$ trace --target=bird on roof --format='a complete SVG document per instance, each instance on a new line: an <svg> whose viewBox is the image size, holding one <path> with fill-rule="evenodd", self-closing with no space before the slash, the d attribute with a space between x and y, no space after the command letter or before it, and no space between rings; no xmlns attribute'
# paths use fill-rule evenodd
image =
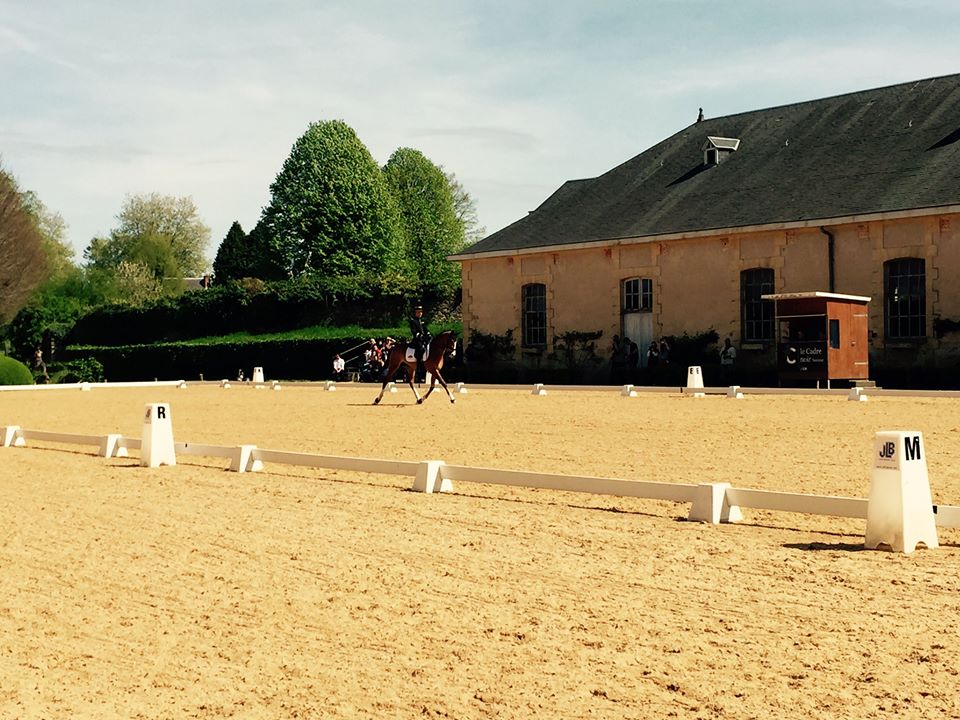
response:
<svg viewBox="0 0 960 720"><path fill-rule="evenodd" d="M705 119L704 118L703 107L699 108L699 112L697 120L698 123L703 121Z"/></svg>

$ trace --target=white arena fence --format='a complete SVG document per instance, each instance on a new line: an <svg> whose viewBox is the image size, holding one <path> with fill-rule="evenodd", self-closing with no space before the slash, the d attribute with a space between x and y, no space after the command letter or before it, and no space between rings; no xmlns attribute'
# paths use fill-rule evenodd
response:
<svg viewBox="0 0 960 720"><path fill-rule="evenodd" d="M414 477L412 490L428 493L454 491L453 482L487 484L667 501L691 505L688 520L715 523L741 520L740 508L864 519L868 517L869 499L805 494L732 487L725 483L681 484L586 476L579 476L454 465L449 465L439 460L409 461L335 456L265 449L250 445L217 445L188 442L173 442L175 455L227 458L233 472L261 471L265 463ZM128 450L142 450L146 440L117 434L97 435L52 432L8 426L0 428L3 447L21 447L30 442L85 445L97 447L99 455L105 457L128 457ZM948 528L960 528L960 506L932 505L936 526Z"/></svg>
<svg viewBox="0 0 960 720"><path fill-rule="evenodd" d="M637 397L646 394L667 394L699 398L704 396L733 397L772 395L827 396L850 396L856 389L857 399L867 399L873 397L960 398L960 391L865 388L790 388L726 386L693 387L673 386L595 385L548 385L536 384L469 384L470 391L496 390L501 391L521 391L545 396L548 392L585 392L614 393L629 397ZM22 385L0 386L0 392L101 390L105 389L175 387L183 390L193 387L213 386L225 389L236 388L269 389L279 390L284 387L335 390L337 386L360 388L376 388L380 383L369 383L322 381L284 381L274 380L256 381L250 380L238 381L222 379L188 381L182 380L113 382L89 382L37 385ZM450 382L451 392L468 393L468 384Z"/></svg>

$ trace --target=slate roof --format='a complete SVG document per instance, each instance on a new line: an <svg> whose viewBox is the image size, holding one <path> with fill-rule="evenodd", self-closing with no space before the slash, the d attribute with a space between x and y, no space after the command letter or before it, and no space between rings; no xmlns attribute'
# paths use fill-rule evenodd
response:
<svg viewBox="0 0 960 720"><path fill-rule="evenodd" d="M566 182L532 213L459 253L457 257L566 244L832 218L960 204L960 75L952 75L705 120L690 126L596 178ZM739 148L718 165L705 166L703 148L707 137L740 139Z"/></svg>

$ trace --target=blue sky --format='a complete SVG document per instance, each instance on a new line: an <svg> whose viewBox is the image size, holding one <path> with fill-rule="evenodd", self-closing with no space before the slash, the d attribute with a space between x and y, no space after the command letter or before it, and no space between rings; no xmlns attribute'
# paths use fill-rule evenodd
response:
<svg viewBox="0 0 960 720"><path fill-rule="evenodd" d="M458 177L476 201L481 222L490 233L520 218L567 180L598 175L694 122L699 106L711 117L960 72L960 4L954 0L803 0L743 0L723 4L698 0L523 1L367 2L200 0L148 3L137 0L0 0L0 163L68 223L68 237L79 255L93 236L109 232L127 195L155 192L192 197L212 234L210 258L235 219L249 232L269 198L269 187L296 140L314 120L341 119L353 127L381 166L398 147L414 147Z"/></svg>

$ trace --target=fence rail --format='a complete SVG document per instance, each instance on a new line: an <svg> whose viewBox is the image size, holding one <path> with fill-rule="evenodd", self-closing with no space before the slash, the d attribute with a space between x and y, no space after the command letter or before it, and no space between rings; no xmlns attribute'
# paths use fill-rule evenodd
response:
<svg viewBox="0 0 960 720"><path fill-rule="evenodd" d="M175 454L229 458L232 470L240 472L260 469L263 463L282 464L421 478L427 465L433 467L445 490L451 489L454 481L650 499L692 504L691 516L704 518L703 507L696 507L711 496L720 496L726 509L741 508L863 519L867 519L868 499L818 495L731 487L725 484L707 483L699 485L559 474L444 464L440 461L411 461L335 456L259 448L251 445L220 445L186 442L174 443ZM21 446L28 441L99 446L101 455L108 457L125 456L127 449L140 450L143 440L116 434L98 435L53 432L8 426L0 429L4 447ZM960 528L960 506L933 505L937 527Z"/></svg>

